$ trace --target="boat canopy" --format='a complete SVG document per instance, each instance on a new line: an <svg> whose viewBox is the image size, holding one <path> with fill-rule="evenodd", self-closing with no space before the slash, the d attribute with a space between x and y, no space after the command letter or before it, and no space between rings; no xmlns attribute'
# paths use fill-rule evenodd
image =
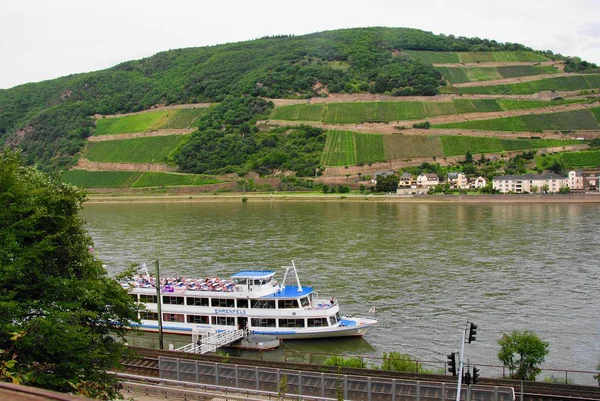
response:
<svg viewBox="0 0 600 401"><path fill-rule="evenodd" d="M257 279L273 277L275 275L275 271L269 270L243 270L231 276L234 279Z"/></svg>

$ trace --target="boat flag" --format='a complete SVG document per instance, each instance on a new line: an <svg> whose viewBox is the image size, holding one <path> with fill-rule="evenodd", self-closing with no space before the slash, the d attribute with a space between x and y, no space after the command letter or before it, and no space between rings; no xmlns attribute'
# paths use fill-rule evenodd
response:
<svg viewBox="0 0 600 401"><path fill-rule="evenodd" d="M376 307L374 306L370 308L368 312L371 313L376 313Z"/></svg>

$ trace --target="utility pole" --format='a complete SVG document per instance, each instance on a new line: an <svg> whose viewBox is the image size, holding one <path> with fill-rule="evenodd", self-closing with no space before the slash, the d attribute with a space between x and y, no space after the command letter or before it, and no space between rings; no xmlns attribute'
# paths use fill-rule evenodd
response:
<svg viewBox="0 0 600 401"><path fill-rule="evenodd" d="M456 397L456 401L460 401L461 389L463 375L464 353L464 347L466 335L466 332L467 328L465 327L464 331L463 329L463 334L461 344L461 349L459 355L459 366L457 374L458 376L458 380Z"/></svg>
<svg viewBox="0 0 600 401"><path fill-rule="evenodd" d="M463 369L465 356L464 355L464 346L466 342L471 343L476 340L477 329L477 325L468 321L463 331L461 346L459 357L458 380L457 388L456 401L460 401L461 389L462 382L463 378ZM473 379L476 381L479 376L478 373L479 369L474 368L473 375L477 374L477 378ZM466 379L468 386L471 382L470 374L467 369L468 378ZM467 338L467 329L469 333Z"/></svg>
<svg viewBox="0 0 600 401"><path fill-rule="evenodd" d="M159 266L159 262L158 258L155 262L156 278L155 284L157 299L158 324L159 336L159 347L161 350L164 349L163 332L162 316L161 307L161 286Z"/></svg>

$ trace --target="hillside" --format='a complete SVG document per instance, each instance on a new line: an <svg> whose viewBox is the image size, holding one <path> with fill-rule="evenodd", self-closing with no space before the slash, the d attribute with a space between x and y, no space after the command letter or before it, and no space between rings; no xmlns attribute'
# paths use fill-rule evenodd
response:
<svg viewBox="0 0 600 401"><path fill-rule="evenodd" d="M174 104L221 101L227 95L238 96L244 94L273 98L288 97L308 97L325 93L370 91L377 93L392 91L400 95L435 95L441 83L441 74L429 64L412 57L399 55L403 49L439 51L502 50L530 50L519 44L501 44L487 40L436 35L418 30L402 28L363 28L323 32L300 36L283 36L208 47L170 50L145 59L127 62L106 70L69 76L49 81L24 85L0 91L0 140L23 148L30 162L49 169L57 169L72 163L72 157L83 148L83 140L91 134L92 122L89 116L96 114L113 114L144 110L158 104Z"/></svg>
<svg viewBox="0 0 600 401"><path fill-rule="evenodd" d="M256 173L267 175L291 170L299 176L329 175L340 165L369 164L375 170L379 163L414 164L421 160L461 156L454 149L496 152L558 148L546 140L561 140L559 148L583 147L585 143L572 141L574 137L595 138L599 132L597 106L593 98L600 85L597 66L578 59L530 49L522 45L483 39L448 36L404 28L361 28L314 33L309 35L273 37L209 47L172 50L141 60L122 63L110 69L0 90L0 139L8 145L21 147L28 161L55 172L77 164L79 169L138 171L179 171L193 174ZM351 137L352 156L335 156L334 141L341 145ZM482 146L477 137L498 137L501 141ZM172 176L175 183L196 183L205 181ZM451 136L462 135L462 145L453 147ZM520 138L541 138L541 142L519 142ZM415 135L430 138L420 142L409 138ZM472 145L463 143L466 137L475 138ZM411 127L426 124L429 131ZM515 139L508 146L497 145Z"/></svg>

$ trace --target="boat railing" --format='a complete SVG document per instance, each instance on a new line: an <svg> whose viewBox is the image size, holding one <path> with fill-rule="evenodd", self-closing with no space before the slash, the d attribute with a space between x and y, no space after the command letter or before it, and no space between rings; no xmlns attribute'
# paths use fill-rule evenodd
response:
<svg viewBox="0 0 600 401"><path fill-rule="evenodd" d="M311 309L328 309L332 307L337 305L338 303L336 298L327 294L320 294L317 292L313 292L311 299Z"/></svg>
<svg viewBox="0 0 600 401"><path fill-rule="evenodd" d="M237 329L233 330L227 330L219 332L204 332L198 336L196 341L176 349L176 351L199 353L203 354L209 352L216 352L216 349L220 347L225 346L242 338L248 334L242 329Z"/></svg>

